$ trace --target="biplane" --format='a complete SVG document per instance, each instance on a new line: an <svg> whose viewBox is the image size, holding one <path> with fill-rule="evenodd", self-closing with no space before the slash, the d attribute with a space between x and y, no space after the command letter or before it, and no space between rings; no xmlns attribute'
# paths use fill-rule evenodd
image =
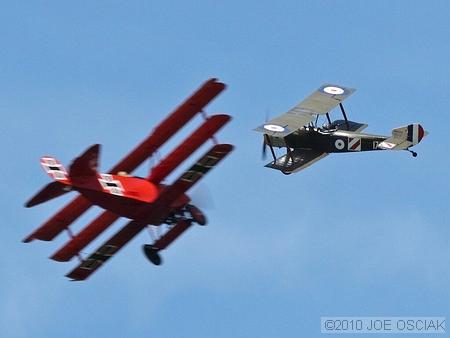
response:
<svg viewBox="0 0 450 338"><path fill-rule="evenodd" d="M165 249L194 223L205 226L206 218L199 208L192 204L187 192L192 187L232 151L233 146L229 144L218 144L214 135L232 118L224 114L208 116L204 112L204 107L225 89L225 85L215 79L211 79L206 82L171 114L157 126L149 136L130 153L105 174L98 172L100 145L96 144L90 147L72 162L67 171L56 158L48 156L41 157L41 164L45 171L54 181L46 186L26 203L25 207L32 207L73 190L79 194L75 198L40 227L24 239L26 243L36 240L51 241L63 231L67 231L71 239L49 258L61 262L69 261L77 256L80 264L65 276L73 280L85 280L147 226L154 237L153 243L143 246L144 253L149 260L156 265L160 265L162 261L159 252ZM181 128L198 113L202 113L205 121L177 147L152 168L147 178L133 176L129 174L150 157ZM120 230L105 242L93 253L84 259L80 252L121 216L130 220ZM171 184L163 183L165 178L210 138L215 144ZM99 206L105 210L90 223L75 235L68 226L94 205ZM159 230L165 225L164 232L154 231L155 226Z"/></svg>
<svg viewBox="0 0 450 338"><path fill-rule="evenodd" d="M364 133L360 132L369 125L363 123L359 123L348 120L347 115L342 102L353 93L355 89L332 84L324 84L304 100L284 114L273 119L258 127L254 130L263 133L263 158L265 158L267 146L270 150L274 160L264 166L278 170L285 174L290 174L306 168L331 153L339 153L384 150L408 150L415 158L418 154L409 148L419 143L427 133L420 124L416 123L393 129L391 137ZM343 118L332 122L329 112L339 105ZM278 158L273 148L286 148L286 153ZM319 120L321 116L327 119L325 124L319 127Z"/></svg>

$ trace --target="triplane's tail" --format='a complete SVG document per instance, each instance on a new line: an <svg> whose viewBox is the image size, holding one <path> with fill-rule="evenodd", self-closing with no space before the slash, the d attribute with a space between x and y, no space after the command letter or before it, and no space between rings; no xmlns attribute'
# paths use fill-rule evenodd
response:
<svg viewBox="0 0 450 338"><path fill-rule="evenodd" d="M70 191L71 189L70 185L71 183L66 170L62 164L56 159L48 156L41 157L40 163L44 170L54 181L47 185L42 189L25 204L26 207L32 207L50 200L60 196Z"/></svg>
<svg viewBox="0 0 450 338"><path fill-rule="evenodd" d="M382 149L391 150L406 150L415 145L419 143L428 133L420 124L416 123L407 126L396 128L392 130L392 136L388 138L379 144L378 148Z"/></svg>
<svg viewBox="0 0 450 338"><path fill-rule="evenodd" d="M45 156L41 158L40 163L44 170L54 181L46 186L28 201L25 205L27 207L32 207L60 196L70 191L73 183L76 183L77 179L89 176L97 176L98 157L100 149L100 145L97 144L92 146L81 155L74 160L70 166L69 173L58 160L49 156Z"/></svg>

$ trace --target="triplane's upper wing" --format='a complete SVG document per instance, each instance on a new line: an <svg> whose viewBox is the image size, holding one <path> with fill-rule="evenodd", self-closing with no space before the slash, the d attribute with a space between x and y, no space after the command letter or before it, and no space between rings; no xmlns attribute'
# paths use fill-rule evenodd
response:
<svg viewBox="0 0 450 338"><path fill-rule="evenodd" d="M108 172L116 174L121 171L130 172L134 170L150 156L173 135L180 129L199 112L225 88L225 84L217 81L217 79L211 79L206 82L170 115L156 127L152 133L139 145ZM52 240L93 205L80 194L45 223L24 239L23 242L30 242L36 239L48 241ZM106 217L102 222L106 227L108 221L112 221L112 217Z"/></svg>
<svg viewBox="0 0 450 338"><path fill-rule="evenodd" d="M204 176L212 168L222 160L233 150L233 146L228 144L219 144L214 146L172 184L163 191L154 205L154 211L163 214L172 208L172 204ZM114 255L143 229L147 225L132 221L128 223L118 232L97 249L95 253L92 254L66 276L73 280L85 280L104 263ZM187 222L181 222L173 228L164 236L173 237L170 233L177 232L187 229Z"/></svg>
<svg viewBox="0 0 450 338"><path fill-rule="evenodd" d="M273 119L254 130L277 137L284 137L313 121L316 115L326 114L353 93L356 89L330 84L324 84L317 90L308 97L286 113Z"/></svg>

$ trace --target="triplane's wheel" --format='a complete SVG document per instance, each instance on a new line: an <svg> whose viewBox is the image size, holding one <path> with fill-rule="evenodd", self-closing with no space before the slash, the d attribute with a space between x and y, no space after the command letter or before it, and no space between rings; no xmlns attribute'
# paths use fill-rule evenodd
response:
<svg viewBox="0 0 450 338"><path fill-rule="evenodd" d="M196 207L192 205L188 205L187 208L187 210L191 216L194 221L200 225L206 225L207 221L205 215Z"/></svg>
<svg viewBox="0 0 450 338"><path fill-rule="evenodd" d="M144 253L146 256L152 263L156 265L160 265L162 262L161 256L158 254L158 250L156 249L151 245L145 244L147 245L143 245L143 249Z"/></svg>

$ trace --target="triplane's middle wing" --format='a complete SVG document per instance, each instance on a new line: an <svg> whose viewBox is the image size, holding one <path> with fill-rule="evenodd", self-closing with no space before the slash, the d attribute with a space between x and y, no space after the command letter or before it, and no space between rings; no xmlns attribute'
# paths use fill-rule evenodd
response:
<svg viewBox="0 0 450 338"><path fill-rule="evenodd" d="M254 130L277 137L284 137L313 121L316 116L328 113L330 111L352 94L356 89L330 84L324 84L317 90L308 97L286 113L269 121Z"/></svg>

